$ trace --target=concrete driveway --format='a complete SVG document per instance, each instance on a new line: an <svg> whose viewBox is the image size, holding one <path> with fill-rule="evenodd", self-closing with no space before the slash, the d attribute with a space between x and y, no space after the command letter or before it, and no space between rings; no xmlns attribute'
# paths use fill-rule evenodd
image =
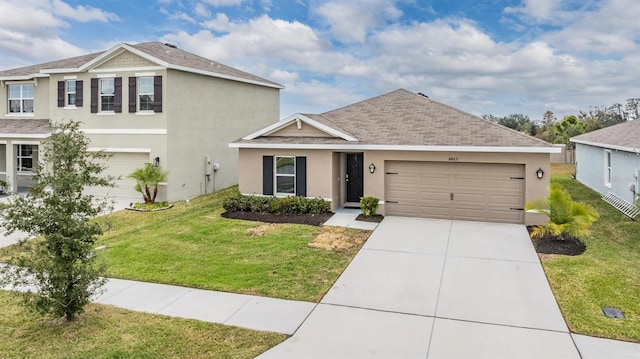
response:
<svg viewBox="0 0 640 359"><path fill-rule="evenodd" d="M332 288L291 338L263 354L259 358L536 358L581 358L558 307L524 226L517 225L395 217L386 217Z"/></svg>

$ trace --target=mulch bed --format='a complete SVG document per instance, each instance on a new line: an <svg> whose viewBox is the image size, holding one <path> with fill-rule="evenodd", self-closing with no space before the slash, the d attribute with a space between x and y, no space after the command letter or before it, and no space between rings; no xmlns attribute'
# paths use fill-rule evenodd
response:
<svg viewBox="0 0 640 359"><path fill-rule="evenodd" d="M328 220L334 214L331 212L320 214L288 215L281 215L266 213L242 212L222 212L222 217L233 219L238 219L271 223L289 223L319 226Z"/></svg>
<svg viewBox="0 0 640 359"><path fill-rule="evenodd" d="M364 214L360 214L355 220L367 222L380 223L383 219L385 217L379 214L376 214L372 216L365 216Z"/></svg>
<svg viewBox="0 0 640 359"><path fill-rule="evenodd" d="M532 238L531 240L537 253L544 254L558 254L572 256L580 255L586 251L586 246L579 238L569 237L564 238L550 235L546 235L545 237L537 238ZM527 228L530 234L535 226L528 226Z"/></svg>

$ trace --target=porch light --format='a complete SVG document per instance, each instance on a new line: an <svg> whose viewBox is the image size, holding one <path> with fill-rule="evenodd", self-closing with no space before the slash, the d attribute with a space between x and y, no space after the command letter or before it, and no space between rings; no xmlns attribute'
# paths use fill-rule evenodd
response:
<svg viewBox="0 0 640 359"><path fill-rule="evenodd" d="M374 164L372 162L371 165L370 164L369 169L370 173L374 173L376 168Z"/></svg>
<svg viewBox="0 0 640 359"><path fill-rule="evenodd" d="M536 174L538 179L542 179L544 174L544 172L540 167L536 172Z"/></svg>
<svg viewBox="0 0 640 359"><path fill-rule="evenodd" d="M160 159L159 157L155 157L153 160L153 166L155 167L159 167Z"/></svg>

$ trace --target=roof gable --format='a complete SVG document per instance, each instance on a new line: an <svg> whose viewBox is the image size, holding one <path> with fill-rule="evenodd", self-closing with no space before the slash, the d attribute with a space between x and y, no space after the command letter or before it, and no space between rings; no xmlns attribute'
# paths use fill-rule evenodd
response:
<svg viewBox="0 0 640 359"><path fill-rule="evenodd" d="M609 148L618 149L631 152L640 153L640 120L634 120L618 124L594 131L577 136L570 139L572 142L599 146Z"/></svg>
<svg viewBox="0 0 640 359"><path fill-rule="evenodd" d="M121 51L114 56L95 66L94 69L115 69L119 68L144 67L158 66L158 64L151 61L128 51Z"/></svg>
<svg viewBox="0 0 640 359"><path fill-rule="evenodd" d="M292 137L325 137L338 138L345 141L358 141L358 139L331 126L320 122L316 119L314 119L302 114L295 114L258 131L243 138L245 140L252 140L261 137L279 137L278 132L281 136L283 131L294 125L301 130L304 125L309 126L313 129L315 129L314 133L323 133L327 136L322 136L318 135L314 136L289 136Z"/></svg>

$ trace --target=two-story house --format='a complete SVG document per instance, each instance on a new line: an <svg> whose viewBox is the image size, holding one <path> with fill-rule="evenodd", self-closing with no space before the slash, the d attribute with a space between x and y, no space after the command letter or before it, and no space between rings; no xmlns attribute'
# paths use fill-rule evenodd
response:
<svg viewBox="0 0 640 359"><path fill-rule="evenodd" d="M112 154L105 174L119 177L115 188L90 190L94 195L107 195L121 199L141 200L134 190L134 181L126 176L149 161L169 172L168 180L160 186L159 198L171 201L189 198L237 183L238 155L236 150L228 148L227 144L241 136L277 121L279 117L279 93L281 85L182 50L172 45L155 42L132 45L121 43L107 51L0 72L0 124L0 177L6 180L11 191L30 186L32 172L38 162L40 145L50 136L49 122L74 120L83 122L81 128L91 141L91 150L102 150Z"/></svg>

